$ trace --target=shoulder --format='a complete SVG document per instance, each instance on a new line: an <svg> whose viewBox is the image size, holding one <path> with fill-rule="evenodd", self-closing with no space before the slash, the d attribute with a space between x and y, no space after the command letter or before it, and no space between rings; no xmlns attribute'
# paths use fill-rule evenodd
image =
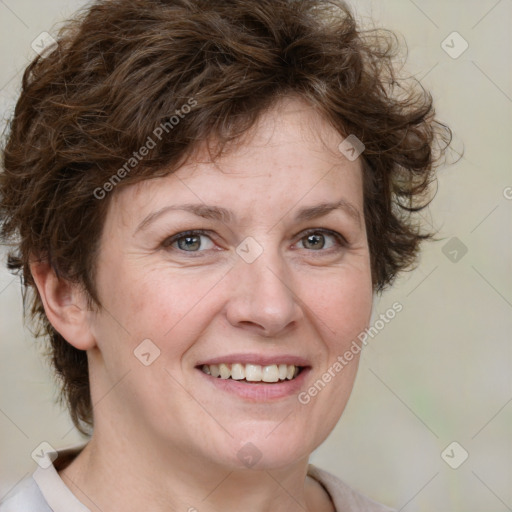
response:
<svg viewBox="0 0 512 512"><path fill-rule="evenodd" d="M59 476L58 471L67 465L85 446L78 446L58 451L53 450L43 451L39 462L39 466L31 476L25 478L18 483L14 487L0 503L0 512L90 512L73 494Z"/></svg>
<svg viewBox="0 0 512 512"><path fill-rule="evenodd" d="M0 504L0 512L19 512L23 511L38 512L52 512L33 477L31 476L22 480L4 499Z"/></svg>
<svg viewBox="0 0 512 512"><path fill-rule="evenodd" d="M336 511L351 512L394 512L393 509L378 503L367 497L361 494L334 475L311 464L308 464L308 475L315 479L326 489L332 500Z"/></svg>

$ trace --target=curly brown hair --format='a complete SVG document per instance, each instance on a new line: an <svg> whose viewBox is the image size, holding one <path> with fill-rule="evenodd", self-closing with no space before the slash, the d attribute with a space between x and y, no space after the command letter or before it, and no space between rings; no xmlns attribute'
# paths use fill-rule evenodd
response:
<svg viewBox="0 0 512 512"><path fill-rule="evenodd" d="M31 257L47 261L58 275L85 287L91 307L101 307L95 286L95 263L100 236L112 190L171 172L180 166L203 141L214 141L220 155L228 143L237 142L269 108L286 95L295 94L306 100L343 136L354 135L364 143L364 207L374 291L382 292L401 270L414 268L420 243L434 234L422 232L414 213L427 205L435 168L452 137L449 128L435 119L431 96L414 78L398 79L396 65L400 44L392 32L380 30L361 31L344 1L307 0L98 0L66 23L57 36L57 44L33 60L23 74L22 89L3 144L3 171L0 175L1 240L12 245L7 266L22 276L26 312L30 313L35 333L49 339L51 359L74 424L83 434L94 425L86 353L71 346L49 323L28 265ZM144 159L137 153L145 146Z"/></svg>

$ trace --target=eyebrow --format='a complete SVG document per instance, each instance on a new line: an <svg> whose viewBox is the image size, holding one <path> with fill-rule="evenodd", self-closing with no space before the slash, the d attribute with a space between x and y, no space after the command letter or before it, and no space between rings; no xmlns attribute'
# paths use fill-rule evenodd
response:
<svg viewBox="0 0 512 512"><path fill-rule="evenodd" d="M200 217L225 223L233 222L236 217L233 212L225 208L221 207L203 204L184 204L167 206L157 211L150 214L139 224L134 233L141 231L160 217L170 211L185 211ZM348 201L342 199L338 201L322 203L314 206L300 209L294 218L298 222L302 222L322 217L336 210L342 210L358 223L359 228L362 221L360 211Z"/></svg>

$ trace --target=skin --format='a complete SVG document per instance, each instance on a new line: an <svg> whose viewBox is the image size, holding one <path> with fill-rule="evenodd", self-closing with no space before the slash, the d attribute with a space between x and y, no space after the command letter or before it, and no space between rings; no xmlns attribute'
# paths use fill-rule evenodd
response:
<svg viewBox="0 0 512 512"><path fill-rule="evenodd" d="M95 426L94 435L85 449L60 475L77 497L92 510L119 511L151 510L252 511L334 510L325 489L306 475L309 454L324 441L339 420L349 398L357 371L358 355L306 406L295 395L268 402L254 403L215 388L194 368L199 362L232 353L293 354L309 359L311 369L301 390L307 390L350 346L352 341L368 326L373 305L369 251L364 223L361 161L349 161L336 149L343 138L304 101L290 96L264 115L243 141L213 163L203 149L173 174L116 190L111 198L98 255L96 279L101 308L88 311L84 295L78 288L58 278L43 261L31 266L50 321L69 342L88 353ZM179 210L169 210L137 230L144 219L168 206L185 203L208 204L231 209L236 219L210 220ZM317 218L299 222L294 218L299 209L342 199L350 203L359 216L359 221L340 208ZM207 229L198 252L186 251L169 242L170 236L192 229ZM161 352L151 365L143 366L133 352L144 339L151 339ZM264 250L254 262L248 263L235 252L239 244L250 235ZM262 456L257 464L248 469L236 455L250 441ZM308 244L307 229L327 229L345 236L349 244L343 247L333 235L320 233L320 245Z"/></svg>

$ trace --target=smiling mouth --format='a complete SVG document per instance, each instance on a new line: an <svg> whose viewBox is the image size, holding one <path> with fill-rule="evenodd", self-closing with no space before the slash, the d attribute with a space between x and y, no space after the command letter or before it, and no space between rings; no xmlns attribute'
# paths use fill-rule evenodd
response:
<svg viewBox="0 0 512 512"><path fill-rule="evenodd" d="M213 377L226 380L230 379L248 383L264 383L273 384L295 379L302 371L303 367L294 365L278 364L263 366L255 364L247 364L235 363L231 364L223 363L218 364L204 365L198 367L202 372Z"/></svg>

